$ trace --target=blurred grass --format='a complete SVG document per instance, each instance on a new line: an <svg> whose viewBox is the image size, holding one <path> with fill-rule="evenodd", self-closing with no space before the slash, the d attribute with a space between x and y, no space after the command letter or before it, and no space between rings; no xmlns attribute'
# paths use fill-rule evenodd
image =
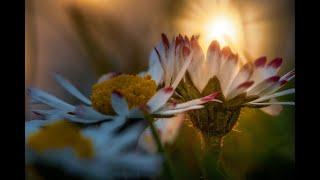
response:
<svg viewBox="0 0 320 180"><path fill-rule="evenodd" d="M96 43L95 39L90 35L90 30L88 26L93 22L89 23L91 21L87 21L86 17L82 12L82 11L75 6L70 6L67 10L74 27L75 31L78 35L79 39L83 42L81 44L83 45L88 55L93 68L98 76L100 76L105 73L106 73L111 70L114 65L112 62L111 57L106 54L104 49Z"/></svg>

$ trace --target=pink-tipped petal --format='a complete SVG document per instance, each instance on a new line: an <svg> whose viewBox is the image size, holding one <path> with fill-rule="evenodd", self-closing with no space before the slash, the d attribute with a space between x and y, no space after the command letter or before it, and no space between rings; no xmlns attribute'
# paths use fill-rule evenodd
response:
<svg viewBox="0 0 320 180"><path fill-rule="evenodd" d="M161 89L148 101L147 105L149 112L153 113L154 112L158 110L163 106L164 106L167 101L169 100L172 95L174 91L175 90L171 87L166 87Z"/></svg>
<svg viewBox="0 0 320 180"><path fill-rule="evenodd" d="M279 81L280 77L278 76L274 76L270 77L259 83L251 87L248 91L248 95L260 95L260 93L264 91L266 89L274 85Z"/></svg>
<svg viewBox="0 0 320 180"><path fill-rule="evenodd" d="M160 111L156 114L163 115L173 115L184 112L191 110L200 109L204 107L203 105L196 105L192 106L189 106L185 108L176 109L168 110Z"/></svg>
<svg viewBox="0 0 320 180"><path fill-rule="evenodd" d="M227 93L229 93L239 86L240 85L245 82L249 80L253 73L253 67L252 63L248 63L243 66L242 67L239 72L235 77L232 82L229 88L229 92Z"/></svg>
<svg viewBox="0 0 320 180"><path fill-rule="evenodd" d="M251 102L254 103L259 102L263 102L263 101L278 97L286 95L295 93L295 89L293 88L285 90L269 95L263 96Z"/></svg>
<svg viewBox="0 0 320 180"><path fill-rule="evenodd" d="M206 62L205 62L208 69L208 74L209 78L213 78L212 77L217 75L219 72L221 62L220 47L218 41L212 41L207 51L207 53Z"/></svg>
<svg viewBox="0 0 320 180"><path fill-rule="evenodd" d="M252 81L247 81L243 83L242 83L232 90L230 92L226 98L227 99L231 99L244 92L254 84L254 82Z"/></svg>
<svg viewBox="0 0 320 180"><path fill-rule="evenodd" d="M267 66L270 67L274 68L275 69L279 68L281 65L283 61L282 58L275 58L275 59L269 62Z"/></svg>
<svg viewBox="0 0 320 180"><path fill-rule="evenodd" d="M220 51L220 46L218 42L218 41L215 40L211 42L209 46L209 51Z"/></svg>
<svg viewBox="0 0 320 180"><path fill-rule="evenodd" d="M252 87L251 86L255 83L252 81L247 81L243 83L238 86L237 89L246 88Z"/></svg>
<svg viewBox="0 0 320 180"><path fill-rule="evenodd" d="M285 80L285 81L289 81L295 77L295 70L292 70L290 71L281 77L280 81Z"/></svg>
<svg viewBox="0 0 320 180"><path fill-rule="evenodd" d="M231 47L226 46L228 47L223 47L223 49L221 51L222 56L226 57L227 58L231 55L233 54L230 48Z"/></svg>
<svg viewBox="0 0 320 180"><path fill-rule="evenodd" d="M186 108L193 106L198 105L204 104L210 101L214 101L215 99L219 94L219 92L215 92L211 94L201 98L196 99L189 101L183 103L177 104L174 106L170 108L165 109L167 110L170 110Z"/></svg>
<svg viewBox="0 0 320 180"><path fill-rule="evenodd" d="M189 56L191 51L190 50L187 46L184 46L183 49L183 55L184 57L188 57Z"/></svg>
<svg viewBox="0 0 320 180"><path fill-rule="evenodd" d="M254 65L258 68L264 67L267 61L267 60L266 56L263 56L254 61Z"/></svg>
<svg viewBox="0 0 320 180"><path fill-rule="evenodd" d="M121 73L114 72L110 72L110 73L105 74L100 77L97 82L98 83L100 83L115 77L121 74Z"/></svg>
<svg viewBox="0 0 320 180"><path fill-rule="evenodd" d="M276 104L272 105L265 107L259 109L261 110L267 114L271 115L272 116L277 116L282 112L283 108L283 106L281 105Z"/></svg>
<svg viewBox="0 0 320 180"><path fill-rule="evenodd" d="M280 77L278 76L275 76L271 77L267 79L266 78L266 82L270 83L274 83L279 81Z"/></svg>
<svg viewBox="0 0 320 180"><path fill-rule="evenodd" d="M162 41L165 48L168 49L169 49L169 41L166 35L167 34L162 33L161 36Z"/></svg>
<svg viewBox="0 0 320 180"><path fill-rule="evenodd" d="M221 93L217 92L215 92L213 93L201 98L202 103L205 103L213 100Z"/></svg>
<svg viewBox="0 0 320 180"><path fill-rule="evenodd" d="M221 86L222 91L225 96L229 93L231 86L231 85L239 70L239 63L238 56L234 54L230 54L229 56L221 66L218 78L219 78Z"/></svg>
<svg viewBox="0 0 320 180"><path fill-rule="evenodd" d="M184 57L185 59L181 68L178 72L171 86L174 90L178 85L184 76L191 62L193 56L193 52L188 52L189 55ZM189 48L184 48L185 50Z"/></svg>

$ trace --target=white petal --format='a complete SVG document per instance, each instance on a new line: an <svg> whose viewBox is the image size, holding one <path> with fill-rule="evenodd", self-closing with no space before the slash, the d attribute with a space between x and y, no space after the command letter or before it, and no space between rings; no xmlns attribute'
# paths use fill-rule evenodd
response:
<svg viewBox="0 0 320 180"><path fill-rule="evenodd" d="M62 77L62 76L58 74L54 74L54 77L59 84L66 90L71 94L86 104L91 105L91 101L86 97L74 86L67 80Z"/></svg>
<svg viewBox="0 0 320 180"><path fill-rule="evenodd" d="M294 88L290 88L292 89L289 89L282 91L266 96L264 96L253 101L252 102L252 103L257 102L261 102L269 99L278 97L286 95L295 93L295 89Z"/></svg>
<svg viewBox="0 0 320 180"><path fill-rule="evenodd" d="M290 71L281 77L280 80L281 81L286 80L284 81L289 81L295 77L295 70L292 70Z"/></svg>
<svg viewBox="0 0 320 180"><path fill-rule="evenodd" d="M63 115L67 113L68 112L57 109L43 110L42 110L33 109L32 111L31 109L32 112L40 117L40 119L50 120L59 119L63 118Z"/></svg>
<svg viewBox="0 0 320 180"><path fill-rule="evenodd" d="M28 88L28 92L31 97L32 98L37 101L39 101L52 107L58 109L66 111L73 111L75 107L61 100L56 97L45 92L39 89L35 88Z"/></svg>
<svg viewBox="0 0 320 180"><path fill-rule="evenodd" d="M185 115L183 114L178 114L178 115L172 118L160 119L155 122L157 129L159 129L161 133L161 139L163 143L173 143L178 134L180 128L185 118ZM157 125L159 124L163 123L162 124L164 125Z"/></svg>
<svg viewBox="0 0 320 180"><path fill-rule="evenodd" d="M295 105L295 102L264 102L266 103L258 102L251 102L247 104L258 105Z"/></svg>
<svg viewBox="0 0 320 180"><path fill-rule="evenodd" d="M207 51L206 61L206 65L208 68L208 74L209 78L213 78L212 77L217 75L219 72L221 62L220 51L219 43L216 41L212 41Z"/></svg>
<svg viewBox="0 0 320 180"><path fill-rule="evenodd" d="M261 69L260 74L261 72L260 76L265 79L273 76L277 75L277 74L282 63L282 59L280 58L275 58L275 59L269 62L266 66Z"/></svg>
<svg viewBox="0 0 320 180"><path fill-rule="evenodd" d="M191 110L200 109L204 107L203 105L193 105L195 106L190 106L185 108L177 109L166 110L157 112L157 114L162 115L173 115L183 112Z"/></svg>
<svg viewBox="0 0 320 180"><path fill-rule="evenodd" d="M220 67L219 78L220 82L222 91L225 96L226 96L229 90L229 88L233 80L239 71L239 63L238 56L236 55L231 54L229 57L222 61L225 61L221 68Z"/></svg>
<svg viewBox="0 0 320 180"><path fill-rule="evenodd" d="M261 110L268 114L272 116L276 116L280 114L280 113L283 109L282 105L278 104L275 104L262 108L259 109ZM273 97L270 101L270 102L275 103L279 102L274 98Z"/></svg>
<svg viewBox="0 0 320 180"><path fill-rule="evenodd" d="M252 82L253 81L257 84L268 78L269 76L267 78L263 72L266 70L264 69L266 65L267 59L264 55L263 57L261 57L254 61L254 69L253 73L251 77Z"/></svg>
<svg viewBox="0 0 320 180"><path fill-rule="evenodd" d="M145 124L141 122L139 122L139 123L129 127L129 129L125 130L122 134L116 137L114 137L114 142L115 142L112 147L109 148L109 151L112 152L120 152L124 150L130 145L135 144L133 143L138 143L138 139L139 137L142 133L145 128Z"/></svg>
<svg viewBox="0 0 320 180"><path fill-rule="evenodd" d="M105 74L100 77L97 82L98 83L100 83L115 77L119 75L120 75L120 73L112 72Z"/></svg>
<svg viewBox="0 0 320 180"><path fill-rule="evenodd" d="M166 87L161 89L148 101L147 105L149 109L150 112L152 113L156 111L162 107L169 99L172 95L174 91L175 90L171 87Z"/></svg>
<svg viewBox="0 0 320 180"><path fill-rule="evenodd" d="M112 121L108 121L102 122L99 128L99 131L101 131L105 133L108 132L112 132L122 126L127 120L127 118L123 116L116 116Z"/></svg>
<svg viewBox="0 0 320 180"><path fill-rule="evenodd" d="M260 108L261 110L268 114L272 116L278 116L281 112L283 108L282 105L272 105L262 108Z"/></svg>
<svg viewBox="0 0 320 180"><path fill-rule="evenodd" d="M233 98L242 93L246 92L246 90L252 86L254 82L252 81L245 81L247 82L243 82L243 83L238 85L237 87L230 91L227 97L225 98L228 100Z"/></svg>
<svg viewBox="0 0 320 180"><path fill-rule="evenodd" d="M111 96L111 104L113 108L114 111L119 115L121 115L126 116L129 112L129 108L127 102L123 96L119 93L117 92L113 92Z"/></svg>
<svg viewBox="0 0 320 180"><path fill-rule="evenodd" d="M80 123L85 124L91 124L101 122L109 119L102 118L104 119L86 119L80 118L77 116L69 114L64 114L64 116L63 114L64 118L72 122Z"/></svg>
<svg viewBox="0 0 320 180"><path fill-rule="evenodd" d="M272 76L257 84L256 83L248 89L248 95L262 95L259 93L261 93L265 90L273 86L278 83L278 82L280 78L279 76Z"/></svg>
<svg viewBox="0 0 320 180"><path fill-rule="evenodd" d="M248 81L252 74L253 69L252 64L248 63L246 65L242 66L241 70L238 73L233 80L230 86L227 94L225 95L228 96L229 96L230 93L235 90L238 86L247 81Z"/></svg>
<svg viewBox="0 0 320 180"><path fill-rule="evenodd" d="M208 74L205 73L207 72L206 70L207 68L205 62L205 57L203 51L198 43L194 40L192 40L191 45L191 47L193 51L193 58L188 68L188 72L193 83L200 92L202 91L209 79L210 78Z"/></svg>
<svg viewBox="0 0 320 180"><path fill-rule="evenodd" d="M172 85L173 89L175 89L178 85L184 76L191 62L193 54L193 52L190 52L188 56L187 54L187 58L186 56L185 59L184 63L179 72L175 78L175 79Z"/></svg>
<svg viewBox="0 0 320 180"><path fill-rule="evenodd" d="M144 115L140 108L134 107L135 108L131 108L129 112L128 117L133 118L144 118Z"/></svg>
<svg viewBox="0 0 320 180"><path fill-rule="evenodd" d="M78 105L80 106L76 106L74 113L77 118L84 119L95 120L100 121L114 118L114 116L106 115L102 114L99 112L95 110L91 107L86 106L82 105Z"/></svg>
<svg viewBox="0 0 320 180"><path fill-rule="evenodd" d="M160 137L161 141L163 144L168 143L173 143L173 142L177 136L180 128L184 120L184 114L178 114L177 116L170 118L161 118L156 120L154 124L157 130ZM157 150L157 146L151 132L150 127L143 132L139 139L139 146L151 153L155 153Z"/></svg>
<svg viewBox="0 0 320 180"><path fill-rule="evenodd" d="M174 75L174 65L176 60L175 57L175 48L174 46L170 46L170 49L168 50L167 65L166 63L167 73L165 78L166 86L167 86L172 83L175 73Z"/></svg>
<svg viewBox="0 0 320 180"><path fill-rule="evenodd" d="M152 78L156 83L158 85L163 81L164 71L161 65L160 60L157 53L156 53L155 49L153 49L150 56L149 61L149 67L148 74L150 74Z"/></svg>
<svg viewBox="0 0 320 180"><path fill-rule="evenodd" d="M196 99L182 103L176 105L174 108L177 109L185 108L190 106L199 105L206 103L210 101L212 101L216 98L219 93L215 92L211 94L201 98Z"/></svg>

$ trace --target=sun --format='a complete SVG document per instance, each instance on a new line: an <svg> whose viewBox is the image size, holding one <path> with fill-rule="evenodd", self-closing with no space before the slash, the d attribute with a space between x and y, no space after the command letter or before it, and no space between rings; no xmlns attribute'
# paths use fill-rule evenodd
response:
<svg viewBox="0 0 320 180"><path fill-rule="evenodd" d="M230 18L226 16L222 15L221 15L214 18L210 21L209 19L204 25L204 39L206 44L209 44L213 39L218 40L221 45L224 46L228 45L229 40L230 41L237 42L238 40L239 33L237 31L237 26L235 22Z"/></svg>
<svg viewBox="0 0 320 180"><path fill-rule="evenodd" d="M177 22L180 32L184 32L189 35L196 34L200 35L199 42L205 50L209 45L212 40L217 40L221 46L229 46L233 50L238 50L243 48L244 33L242 16L237 8L230 3L224 2L226 3L204 0L197 3L190 3L184 14L180 18Z"/></svg>

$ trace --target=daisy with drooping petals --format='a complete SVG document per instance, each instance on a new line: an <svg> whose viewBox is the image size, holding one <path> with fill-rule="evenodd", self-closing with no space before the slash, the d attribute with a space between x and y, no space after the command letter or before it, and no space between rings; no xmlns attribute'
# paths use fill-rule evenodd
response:
<svg viewBox="0 0 320 180"><path fill-rule="evenodd" d="M294 105L294 102L279 102L274 98L294 93L295 89L289 89L278 92L287 82L294 78L295 74L293 70L282 76L278 76L278 71L282 63L282 58L277 58L268 62L265 56L254 61L253 63L241 64L238 58L238 55L233 53L229 47L225 47L221 49L217 41L212 41L205 55L198 42L198 38L194 36L188 41L193 52L193 59L190 64L184 80L179 85L176 90L178 98L183 101L187 101L210 94L217 91L222 93L217 98L219 102L210 102L205 104L205 108L188 112L193 126L200 130L203 137L204 142L210 146L221 146L223 137L232 130L238 119L240 112L243 107L261 108L264 111L272 115L278 115L282 109L282 105ZM184 39L180 34L176 39Z"/></svg>
<svg viewBox="0 0 320 180"><path fill-rule="evenodd" d="M175 78L182 79L180 69L188 68L192 63L193 59L187 65L184 57L186 54L190 54L191 60L194 54L191 48L190 40L186 35L185 37L179 36L170 41L166 35L162 33L161 40L151 52L149 60L149 67L148 71L142 74L150 74L155 81L161 86L167 87L171 85L175 87L179 87L180 81L173 82ZM160 118L156 119L155 125L161 138L162 143L172 143L174 139L177 135L177 132L185 118L186 117L181 114L171 118ZM218 101L214 98L216 98L218 94L217 92L212 92L203 96L191 98L187 101L181 99L175 91L170 102L169 101L168 106L163 109L172 108L177 108L171 112L179 113L182 112L180 109L184 109L193 110L187 107L199 106L200 109L199 104L204 104L211 101ZM143 147L147 147L146 150L151 151L155 151L156 146L151 135L150 129L147 129L141 137L140 139L140 143Z"/></svg>
<svg viewBox="0 0 320 180"><path fill-rule="evenodd" d="M147 124L140 119L130 126L121 129L121 133L117 132L119 127L122 127L126 120L124 117L118 117L115 121L107 122L103 122L98 126L82 127L78 124L64 120L56 120L49 123L44 120L33 120L26 123L26 165L35 169L37 174L44 176L51 176L42 172L44 168L48 170L52 168L57 169L65 175L85 179L108 179L128 177L134 178L147 177L152 177L160 173L161 169L161 165L163 160L161 156L156 154L149 154L142 151L137 147L137 141L140 135L145 128ZM47 122L45 125L43 122Z"/></svg>
<svg viewBox="0 0 320 180"><path fill-rule="evenodd" d="M182 47L189 47L193 53L192 60L185 76L178 86L174 97L177 101L182 102L188 101L217 92L221 92L217 99L206 104L204 108L187 112L192 122L193 126L200 130L203 137L204 142L210 146L215 146L220 147L222 142L222 137L232 130L238 119L242 107L249 107L258 108L272 115L278 115L282 109L282 105L294 105L294 102L279 102L274 98L294 93L294 89L290 89L278 92L277 91L285 85L289 81L294 78L295 74L294 70L282 76L278 76L278 71L282 63L282 58L277 58L268 62L266 57L262 57L251 63L242 64L239 60L238 55L233 53L229 47L225 47L221 49L217 41L212 41L205 55L198 42L198 37L194 36L190 38L179 35L173 41L169 43L167 36L163 34L162 41L155 49L151 55L150 64L156 64L149 69L149 72L154 72L155 66L170 67L170 69L164 73L162 80L164 84L170 82L169 77L182 67L180 56L174 53Z"/></svg>

